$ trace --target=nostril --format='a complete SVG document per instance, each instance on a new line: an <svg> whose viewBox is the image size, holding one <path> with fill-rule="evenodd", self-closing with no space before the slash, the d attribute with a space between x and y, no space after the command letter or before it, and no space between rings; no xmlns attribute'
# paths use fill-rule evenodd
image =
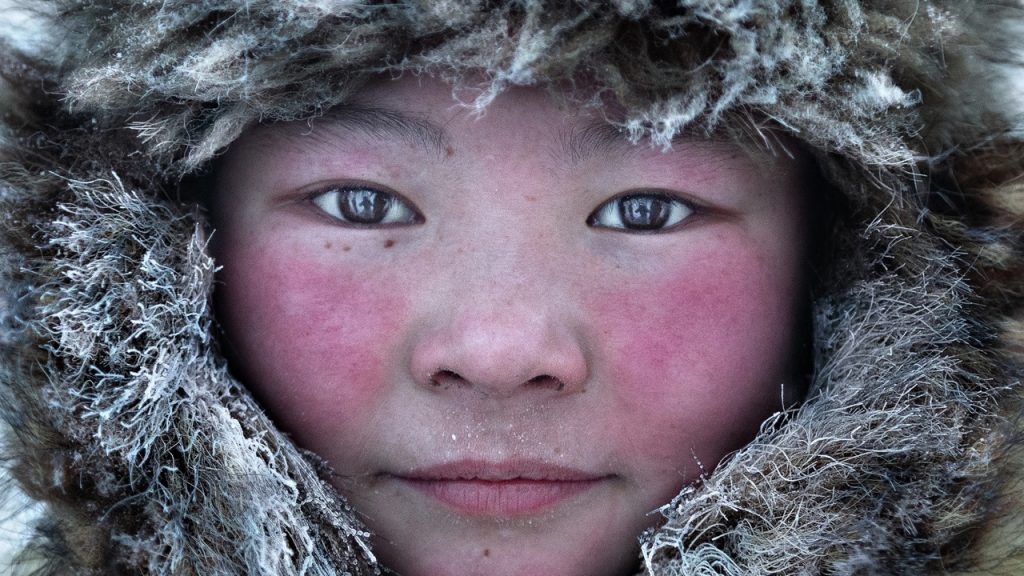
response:
<svg viewBox="0 0 1024 576"><path fill-rule="evenodd" d="M541 375L534 377L527 381L527 385L544 388L550 388L559 391L563 390L565 388L565 384L560 379L547 375Z"/></svg>
<svg viewBox="0 0 1024 576"><path fill-rule="evenodd" d="M462 376L455 372L450 370L441 370L434 373L429 379L429 383L433 386L439 388L446 389L467 384L466 380Z"/></svg>
<svg viewBox="0 0 1024 576"><path fill-rule="evenodd" d="M458 373L451 370L446 369L435 372L429 377L428 382L432 387L446 390L457 387L466 387L471 386L471 383ZM524 383L526 387L543 388L551 389L557 391L562 391L565 387L565 383L558 378L544 374L529 379Z"/></svg>

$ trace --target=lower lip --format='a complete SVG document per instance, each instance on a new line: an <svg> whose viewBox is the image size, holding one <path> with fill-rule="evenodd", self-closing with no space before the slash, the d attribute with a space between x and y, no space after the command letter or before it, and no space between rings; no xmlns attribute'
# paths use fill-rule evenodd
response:
<svg viewBox="0 0 1024 576"><path fill-rule="evenodd" d="M478 480L437 480L403 479L418 490L465 514L481 516L521 516L539 513L594 487L600 480L559 481L516 479L496 481Z"/></svg>

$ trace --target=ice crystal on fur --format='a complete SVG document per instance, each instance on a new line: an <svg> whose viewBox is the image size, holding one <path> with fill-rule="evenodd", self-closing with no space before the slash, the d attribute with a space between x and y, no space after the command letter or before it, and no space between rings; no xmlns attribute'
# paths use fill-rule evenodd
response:
<svg viewBox="0 0 1024 576"><path fill-rule="evenodd" d="M154 574L221 574L251 572L282 574L333 574L340 570L372 574L373 558L365 543L366 536L336 494L318 478L312 466L276 430L253 402L229 376L211 341L208 299L213 270L201 229L193 218L127 190L114 174L109 180L67 181L68 199L57 206L57 217L46 228L50 281L37 289L41 306L36 331L43 334L51 360L45 370L52 380L41 388L53 429L71 443L48 464L54 468L34 490L86 483L108 506L91 531L109 532L109 547L96 553L124 558ZM119 527L128 515L146 524L128 531ZM216 469L222 472L207 476L200 471Z"/></svg>
<svg viewBox="0 0 1024 576"><path fill-rule="evenodd" d="M67 5L67 24L75 45L95 46L83 56L67 87L73 108L129 117L152 151L182 161L181 169L191 170L237 136L247 123L258 120L306 117L338 104L369 74L411 72L435 74L456 82L460 92L471 94L466 104L482 109L507 86L581 81L613 95L628 108L622 124L633 134L666 147L677 132L695 123L713 131L733 109L751 109L793 128L816 146L858 156L865 164L908 164L915 158L900 138L908 126L904 111L920 97L899 87L900 79L873 59L920 56L921 47L907 41L912 16L878 18L853 1L821 4L790 1L714 2L691 0L657 8L645 3L622 4L613 9L596 1L561 4L522 2L483 6L477 3L444 3L420 13L402 5L362 3L303 3L155 2ZM84 22L104 21L113 7L124 13L111 28L98 29ZM644 17L646 32L636 22Z"/></svg>

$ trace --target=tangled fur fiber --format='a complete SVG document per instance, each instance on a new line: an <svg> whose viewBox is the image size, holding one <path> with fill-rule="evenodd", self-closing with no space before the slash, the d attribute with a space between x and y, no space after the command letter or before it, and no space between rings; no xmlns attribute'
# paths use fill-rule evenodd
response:
<svg viewBox="0 0 1024 576"><path fill-rule="evenodd" d="M47 506L36 539L19 561L46 574L366 574L378 572L365 532L320 472L318 459L295 448L227 371L213 335L209 298L215 265L206 254L203 217L174 194L188 195L188 180L252 123L311 118L342 103L373 74L425 73L452 80L459 100L481 111L508 85L543 85L579 107L613 99L626 113L612 120L636 138L664 147L683 128L760 135L770 125L800 139L815 155L829 189L843 203L815 284L813 381L801 408L770 419L756 439L662 509L666 523L642 537L642 569L651 574L919 574L980 564L979 541L1005 479L1001 461L1012 441L1011 411L1018 391L1020 256L1024 104L1006 91L1024 79L1024 54L1015 40L1024 26L1024 7L1011 3L806 1L406 2L210 0L70 1L50 2L51 31L64 42L32 59L7 59L3 69L18 82L5 119L2 175L4 318L0 380L9 470L25 492Z"/></svg>
<svg viewBox="0 0 1024 576"><path fill-rule="evenodd" d="M61 20L70 46L88 46L67 82L71 109L95 111L127 121L148 145L148 152L183 153L181 170L192 170L237 136L251 120L305 119L345 100L367 73L422 73L439 75L455 82L469 104L481 109L505 87L586 78L612 93L630 112L621 123L638 139L646 134L665 147L679 130L696 123L711 131L732 111L754 110L793 131L817 148L836 151L877 166L909 165L915 158L902 139L914 121L906 112L936 86L903 87L898 75L937 74L941 55L976 17L987 25L999 13L949 14L951 9L929 6L930 17L920 14L916 3L749 1L710 2L689 0L663 10L641 1L553 3L534 1L500 3L448 2L413 4L337 2L191 2L69 3Z"/></svg>
<svg viewBox="0 0 1024 576"><path fill-rule="evenodd" d="M124 189L120 180L67 183L70 199L57 205L57 216L48 227L48 281L37 286L41 320L32 326L49 354L44 371L53 382L40 391L21 389L23 405L48 415L45 425L60 433L60 442L36 468L17 470L35 489L57 489L67 497L90 500L100 514L88 521L109 534L89 534L90 557L75 559L91 569L138 567L155 574L242 574L258 566L262 573L333 574L355 569L357 556L373 559L364 541L368 535L349 519L350 513L301 453L277 432L255 404L226 373L224 363L212 353L207 298L214 268L196 222ZM142 527L123 518L146 518Z"/></svg>

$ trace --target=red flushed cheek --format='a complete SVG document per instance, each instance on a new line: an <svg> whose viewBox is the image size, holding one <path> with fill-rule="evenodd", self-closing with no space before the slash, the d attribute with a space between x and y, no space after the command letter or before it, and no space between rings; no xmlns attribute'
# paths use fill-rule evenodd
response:
<svg viewBox="0 0 1024 576"><path fill-rule="evenodd" d="M600 359L609 377L603 385L610 387L620 413L638 424L673 431L676 437L652 446L665 452L666 459L687 459L695 453L711 467L721 455L749 440L762 419L778 408L780 386L790 362L791 332L795 319L793 291L797 284L794 270L767 265L756 253L740 250L727 250L698 259L692 259L661 268L656 275L620 278L603 284L616 287L595 293L587 304L601 338Z"/></svg>
<svg viewBox="0 0 1024 576"><path fill-rule="evenodd" d="M386 380L385 367L393 364L384 357L396 349L387 342L403 314L404 300L380 271L368 274L342 256L304 251L301 246L283 249L272 246L241 247L224 254L218 311L226 326L238 371L275 420L302 444L314 450L343 434L352 441L365 428L359 424L373 416Z"/></svg>

